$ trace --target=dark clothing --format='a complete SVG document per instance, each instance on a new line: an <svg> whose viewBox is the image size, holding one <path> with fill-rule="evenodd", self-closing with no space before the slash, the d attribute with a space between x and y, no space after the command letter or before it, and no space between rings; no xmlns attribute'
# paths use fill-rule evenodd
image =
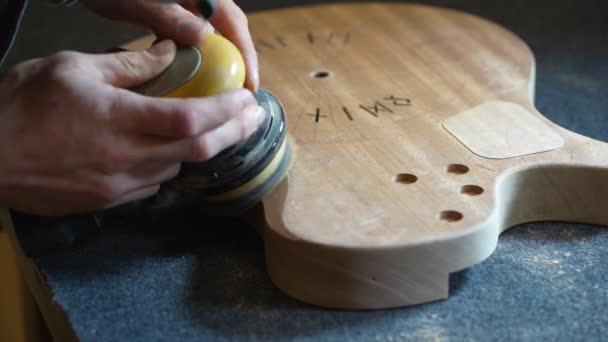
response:
<svg viewBox="0 0 608 342"><path fill-rule="evenodd" d="M29 0L0 0L0 66L2 65L13 43ZM60 6L69 5L75 3L75 0L48 0L49 5L54 6Z"/></svg>
<svg viewBox="0 0 608 342"><path fill-rule="evenodd" d="M28 0L0 0L0 66L4 61L12 45L28 2Z"/></svg>

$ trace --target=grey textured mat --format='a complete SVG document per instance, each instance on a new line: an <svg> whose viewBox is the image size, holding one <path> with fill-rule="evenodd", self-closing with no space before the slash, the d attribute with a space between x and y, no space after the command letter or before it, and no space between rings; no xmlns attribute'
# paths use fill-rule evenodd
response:
<svg viewBox="0 0 608 342"><path fill-rule="evenodd" d="M262 246L257 236L242 225L192 224L186 216L167 226L95 229L87 218L72 218L47 227L30 218L16 216L16 222L21 241L26 251L34 257L54 294L54 299L65 309L78 336L86 341L151 340L335 340L388 341L411 340L608 340L608 230L596 226L550 223L539 223L520 226L502 235L496 252L486 262L451 277L451 295L448 300L409 308L364 312L326 310L302 304L287 297L274 287L265 272ZM537 104L541 112L561 125L595 138L608 141L608 1L523 1L446 0L421 2L461 8L494 20L520 35L532 47L537 59ZM134 31L96 18L78 7L62 10L43 8L40 1L34 1L8 63L66 48L97 51L134 37ZM269 1L265 2L241 1L242 8L250 10L314 1Z"/></svg>
<svg viewBox="0 0 608 342"><path fill-rule="evenodd" d="M409 308L362 312L328 310L302 304L286 296L273 286L265 271L262 245L253 232L245 227L205 227L180 224L170 230L143 228L138 231L115 229L91 234L71 247L53 248L30 245L28 249L39 255L38 264L47 278L55 300L65 308L77 333L83 340L104 341L202 340L217 341L251 340L258 341L289 340L308 341L331 340L387 341L426 340L436 341L469 339L481 341L510 340L597 340L608 335L608 273L605 265L608 258L608 230L591 226L541 223L522 226L504 234L494 255L479 265L451 277L451 296L448 300ZM49 237L28 231L27 242ZM78 232L67 233L65 229L60 236L77 236Z"/></svg>

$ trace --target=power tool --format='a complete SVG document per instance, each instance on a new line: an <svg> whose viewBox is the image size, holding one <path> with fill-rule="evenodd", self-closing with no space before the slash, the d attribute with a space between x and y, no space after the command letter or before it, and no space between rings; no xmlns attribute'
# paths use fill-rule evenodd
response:
<svg viewBox="0 0 608 342"><path fill-rule="evenodd" d="M183 162L179 175L173 179L161 185L160 191L153 197L137 201L106 211L103 216L122 215L148 216L166 212L177 206L193 206L202 213L213 216L237 216L257 203L287 174L292 158L292 145L286 129L286 114L279 100L265 89L261 89L253 94L258 104L265 109L266 118L257 130L247 139L226 149L206 162ZM199 46L182 46L178 47L174 61L157 77L130 90L148 96L173 97L200 97L214 95L230 89L244 87L245 68L243 59L239 51L230 41L216 33L209 33Z"/></svg>

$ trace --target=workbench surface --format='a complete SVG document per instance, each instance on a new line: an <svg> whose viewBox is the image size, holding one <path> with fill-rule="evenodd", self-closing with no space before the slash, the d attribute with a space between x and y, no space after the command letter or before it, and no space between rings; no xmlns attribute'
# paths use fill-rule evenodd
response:
<svg viewBox="0 0 608 342"><path fill-rule="evenodd" d="M133 341L170 340L334 340L389 341L412 340L600 340L608 338L608 230L598 226L563 223L532 223L516 227L502 235L495 253L483 263L450 278L450 299L425 305L398 309L358 312L330 310L305 305L289 298L273 286L266 273L261 241L251 228L238 222L210 223L187 213L169 223L140 227L118 225L100 228L88 217L39 222L31 217L14 215L17 234L25 252L34 259L52 294L54 300L64 311L76 335L83 340L128 340ZM445 0L419 2L460 8L496 21L518 34L530 45L537 59L536 103L539 111L560 125L594 138L608 141L608 23L605 19L608 3L604 1L524 1ZM43 8L42 2L33 2L8 63L45 54L64 48L98 51L136 36L138 32L94 17L79 6L63 10ZM246 10L269 8L278 1L268 1L263 5L248 1L237 2ZM281 1L280 6L312 2Z"/></svg>

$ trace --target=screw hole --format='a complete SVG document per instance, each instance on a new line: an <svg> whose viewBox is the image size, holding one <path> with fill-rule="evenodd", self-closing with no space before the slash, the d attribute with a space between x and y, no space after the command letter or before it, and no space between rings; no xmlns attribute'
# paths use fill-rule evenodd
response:
<svg viewBox="0 0 608 342"><path fill-rule="evenodd" d="M471 196L475 196L480 195L484 192L484 189L482 187L475 185L465 185L461 187L461 193L464 194Z"/></svg>
<svg viewBox="0 0 608 342"><path fill-rule="evenodd" d="M469 172L469 168L465 165L459 164L451 164L447 167L447 171L448 173L457 174L464 174L468 172Z"/></svg>
<svg viewBox="0 0 608 342"><path fill-rule="evenodd" d="M330 73L326 71L317 71L312 73L312 77L320 79L322 78L326 78L330 76Z"/></svg>
<svg viewBox="0 0 608 342"><path fill-rule="evenodd" d="M418 179L416 175L405 173L401 173L403 174L398 174L393 178L394 182L400 183L403 184L410 184L415 183Z"/></svg>
<svg viewBox="0 0 608 342"><path fill-rule="evenodd" d="M452 222L460 221L463 217L462 213L461 213L457 211L450 210L446 210L439 213L439 219L443 221Z"/></svg>

